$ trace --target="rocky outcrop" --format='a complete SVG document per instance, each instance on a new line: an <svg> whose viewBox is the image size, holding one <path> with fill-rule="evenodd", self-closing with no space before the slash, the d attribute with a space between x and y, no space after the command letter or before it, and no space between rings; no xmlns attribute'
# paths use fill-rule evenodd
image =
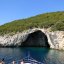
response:
<svg viewBox="0 0 64 64"><path fill-rule="evenodd" d="M46 29L34 28L35 29L31 29L21 32L23 33L18 33L14 35L13 36L9 35L0 36L0 46L45 46L56 49L63 49L64 51L64 31L57 31L51 32Z"/></svg>

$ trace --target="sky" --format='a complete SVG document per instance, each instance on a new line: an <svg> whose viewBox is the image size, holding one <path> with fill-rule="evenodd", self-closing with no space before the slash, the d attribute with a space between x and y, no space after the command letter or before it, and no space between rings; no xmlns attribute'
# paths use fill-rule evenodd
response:
<svg viewBox="0 0 64 64"><path fill-rule="evenodd" d="M0 0L0 25L2 25L3 24L14 20L27 18L33 16L44 13L50 12L63 11L64 11L64 0Z"/></svg>

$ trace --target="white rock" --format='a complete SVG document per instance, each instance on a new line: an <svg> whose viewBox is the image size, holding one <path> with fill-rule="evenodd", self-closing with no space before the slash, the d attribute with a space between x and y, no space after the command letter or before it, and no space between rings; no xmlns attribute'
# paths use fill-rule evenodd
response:
<svg viewBox="0 0 64 64"><path fill-rule="evenodd" d="M47 36L49 45L50 45L50 48L58 49L62 50L60 49L64 50L64 31L59 31L49 32L48 30L39 28L33 28L35 29L31 29L21 32L23 33L18 33L12 36L8 35L0 36L0 44L3 46L9 46L14 45L18 46L22 44L22 42L23 42L27 39L29 34L35 32L39 30L41 31Z"/></svg>

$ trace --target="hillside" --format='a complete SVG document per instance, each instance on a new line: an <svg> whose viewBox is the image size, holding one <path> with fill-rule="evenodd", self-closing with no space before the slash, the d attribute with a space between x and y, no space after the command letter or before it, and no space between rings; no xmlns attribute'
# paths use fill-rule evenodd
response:
<svg viewBox="0 0 64 64"><path fill-rule="evenodd" d="M0 26L0 34L5 34L13 32L14 33L18 32L22 32L24 30L31 28L37 27L44 28L42 27L47 28L51 27L51 30L55 31L56 30L64 31L64 12L52 12L50 13L41 14L36 16L35 16L25 19L16 20L9 23L7 23L3 25Z"/></svg>

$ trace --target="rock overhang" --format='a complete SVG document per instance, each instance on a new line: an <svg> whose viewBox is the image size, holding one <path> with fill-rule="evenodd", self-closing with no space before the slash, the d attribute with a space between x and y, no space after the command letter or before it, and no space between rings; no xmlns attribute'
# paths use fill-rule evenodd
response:
<svg viewBox="0 0 64 64"><path fill-rule="evenodd" d="M48 44L50 45L50 48L59 49L60 49L64 50L64 31L56 31L52 32L54 31L51 32L46 29L39 28L35 28L33 29L29 29L25 31L21 32L23 33L18 33L12 36L8 35L0 36L0 45L7 46L12 46L10 45L19 46L24 42L25 42L28 37L30 34L35 32L40 31L45 34L48 40Z"/></svg>

